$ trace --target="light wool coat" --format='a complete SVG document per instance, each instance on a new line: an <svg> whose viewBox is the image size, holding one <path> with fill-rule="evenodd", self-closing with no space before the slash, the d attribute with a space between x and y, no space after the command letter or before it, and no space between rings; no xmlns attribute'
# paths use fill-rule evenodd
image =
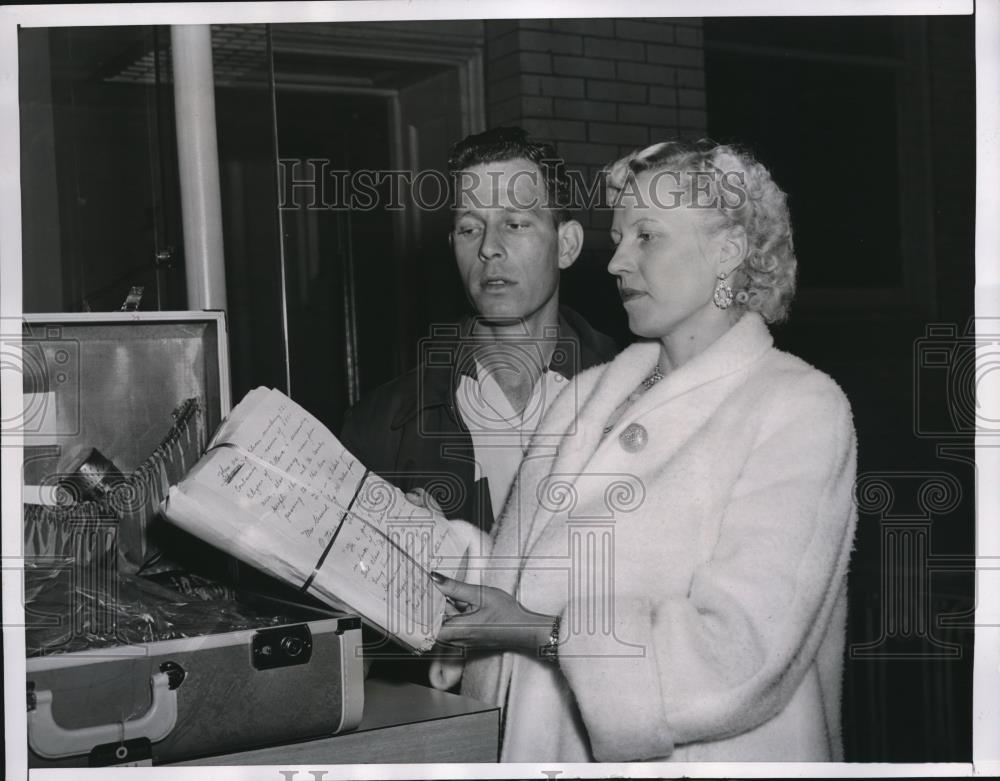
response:
<svg viewBox="0 0 1000 781"><path fill-rule="evenodd" d="M511 652L473 656L465 666L461 692L505 707L501 761L817 761L841 759L840 696L846 613L846 575L857 516L852 498L856 443L849 403L832 379L799 359L775 349L763 319L750 312L706 350L660 381L628 408L610 433L602 432L617 407L653 370L659 357L659 343L636 343L610 362L582 373L557 399L537 433L496 528L483 582L516 594L529 609L562 616L558 664ZM618 434L632 423L645 428L649 441L637 452L626 451Z"/></svg>

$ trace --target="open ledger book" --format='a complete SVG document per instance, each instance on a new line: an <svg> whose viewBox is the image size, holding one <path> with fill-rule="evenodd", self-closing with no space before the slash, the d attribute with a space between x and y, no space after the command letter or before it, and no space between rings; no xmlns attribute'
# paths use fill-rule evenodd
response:
<svg viewBox="0 0 1000 781"><path fill-rule="evenodd" d="M217 430L204 455L179 484L171 488L162 508L168 520L220 549L341 609L345 606L419 653L431 649L443 619L445 599L428 577L433 569L454 577L469 546L441 515L408 502L401 491L364 467L320 422L280 391L261 387L248 393Z"/></svg>

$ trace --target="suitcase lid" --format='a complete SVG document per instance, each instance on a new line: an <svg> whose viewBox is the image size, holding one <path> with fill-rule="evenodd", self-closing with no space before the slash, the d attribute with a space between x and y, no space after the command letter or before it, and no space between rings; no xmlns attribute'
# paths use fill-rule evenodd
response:
<svg viewBox="0 0 1000 781"><path fill-rule="evenodd" d="M204 409L209 436L231 408L230 377L225 313L220 311L187 311L179 312L132 312L25 314L22 332L25 404L25 484L36 485L73 449L95 448L122 472L129 473L157 446L173 410L187 398L198 398Z"/></svg>

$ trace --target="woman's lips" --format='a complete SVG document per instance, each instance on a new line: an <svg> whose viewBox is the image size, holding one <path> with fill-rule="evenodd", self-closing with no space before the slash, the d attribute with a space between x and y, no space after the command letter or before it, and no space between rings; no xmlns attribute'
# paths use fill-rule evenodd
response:
<svg viewBox="0 0 1000 781"><path fill-rule="evenodd" d="M646 295L643 291L629 288L620 288L619 292L622 302L625 303L633 299Z"/></svg>

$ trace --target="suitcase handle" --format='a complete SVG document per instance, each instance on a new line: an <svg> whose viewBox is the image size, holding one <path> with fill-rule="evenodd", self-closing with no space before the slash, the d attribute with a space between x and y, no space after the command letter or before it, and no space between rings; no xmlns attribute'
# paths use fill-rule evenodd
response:
<svg viewBox="0 0 1000 781"><path fill-rule="evenodd" d="M173 731L177 718L177 691L170 688L170 678L167 672L158 672L151 676L152 702L147 712L136 719L76 729L66 729L56 723L52 714L52 703L53 695L51 690L40 690L35 692L35 708L27 713L28 738L31 749L39 756L50 759L60 758L88 753L95 746L138 738L148 738L152 743L161 740Z"/></svg>

